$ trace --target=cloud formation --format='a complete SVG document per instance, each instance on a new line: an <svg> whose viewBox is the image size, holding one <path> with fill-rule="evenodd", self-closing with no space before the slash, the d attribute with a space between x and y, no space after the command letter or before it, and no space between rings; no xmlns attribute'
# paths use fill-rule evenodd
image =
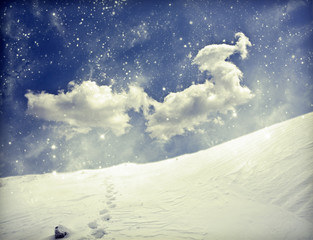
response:
<svg viewBox="0 0 313 240"><path fill-rule="evenodd" d="M69 86L71 90L66 93L60 92L56 95L43 92L39 94L35 94L30 92L25 95L28 100L28 113L46 120L66 123L74 127L79 132L88 132L91 128L98 127L112 130L113 133L119 136L125 133L130 126L129 122L130 118L127 113L131 108L139 112L141 108L146 115L148 110L148 99L147 95L142 88L135 86L130 86L128 92L114 93L111 86L98 86L95 82L89 81L85 81L80 86L70 81Z"/></svg>
<svg viewBox="0 0 313 240"><path fill-rule="evenodd" d="M86 81L79 85L69 82L69 92L60 92L56 95L43 92L39 94L29 92L25 95L28 100L28 113L46 120L68 123L80 132L88 132L91 128L98 127L112 130L113 134L120 135L125 134L130 127L128 111L133 109L139 113L140 109L147 121L146 130L152 138L165 141L176 135L181 135L188 131L193 131L201 124L209 121L220 122L216 117L216 113L226 113L231 110L235 112L236 106L247 103L253 96L249 88L239 85L243 74L237 66L227 60L232 54L239 53L242 59L247 57L247 47L252 45L249 40L242 32L235 35L238 39L236 45L218 44L209 45L200 50L193 60L193 64L197 65L201 72L205 72L211 79L202 84L192 85L181 92L171 93L166 96L163 102L158 102L149 97L140 86L130 86L128 92L124 91L119 93L112 92L112 86L98 86L95 82ZM154 108L153 112L149 111Z"/></svg>
<svg viewBox="0 0 313 240"><path fill-rule="evenodd" d="M209 45L200 50L193 60L193 64L197 64L201 72L205 71L213 77L209 82L208 80L203 84L193 85L181 92L171 93L165 98L163 103L156 103L155 108L155 113L148 117L147 131L151 133L151 137L166 141L176 135L182 135L186 131L193 131L195 127L207 121L216 120L214 116L216 112L223 113L230 111L235 111L236 106L246 103L254 96L249 89L240 85L240 80L243 75L239 68L232 63L226 60L236 52L240 53L242 59L247 58L247 46L252 46L249 40L242 32L235 35L238 39L236 45L218 44Z"/></svg>

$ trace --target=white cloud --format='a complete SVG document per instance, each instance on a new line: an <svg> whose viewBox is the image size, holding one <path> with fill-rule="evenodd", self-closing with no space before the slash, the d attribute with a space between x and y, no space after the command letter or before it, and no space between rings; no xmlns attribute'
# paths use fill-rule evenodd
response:
<svg viewBox="0 0 313 240"><path fill-rule="evenodd" d="M247 56L247 46L251 46L249 39L242 33L236 33L238 40L235 45L219 44L209 45L200 50L192 63L198 65L200 71L209 73L212 79L202 84L193 85L183 91L167 95L163 102L158 102L149 97L142 88L135 86L130 86L128 92L114 93L111 86L98 86L95 82L86 81L79 85L70 82L68 93L60 92L56 95L45 93L36 94L32 92L26 94L28 101L28 113L50 121L63 122L72 126L74 131L87 132L94 127L109 129L118 136L124 134L130 128L128 110L133 109L138 112L142 110L147 122L147 130L151 137L165 142L174 136L183 134L187 131L194 131L196 127L205 122L212 121L217 124L224 123L217 113L225 114L229 111L235 112L236 107L249 101L253 96L249 88L239 85L243 74L236 65L226 60L233 54L238 52L244 60ZM155 111L149 113L151 105Z"/></svg>
<svg viewBox="0 0 313 240"><path fill-rule="evenodd" d="M242 59L245 59L247 56L248 55L247 46L251 47L252 45L248 38L241 32L239 32L235 34L235 37L239 39L238 40L236 44L237 50L241 55Z"/></svg>
<svg viewBox="0 0 313 240"><path fill-rule="evenodd" d="M195 127L207 121L220 122L216 118L216 113L227 113L229 110L235 112L236 106L246 103L254 96L249 89L240 85L240 80L243 74L235 64L225 60L238 51L243 59L247 57L247 46L251 46L249 39L242 33L237 33L238 40L236 45L218 44L209 45L200 50L192 63L198 65L200 71L207 71L212 77L211 81L207 81L203 84L193 85L181 92L171 93L165 97L164 102L155 104L155 112L148 116L147 130L151 137L166 141L176 135L181 135L188 131L194 131Z"/></svg>
<svg viewBox="0 0 313 240"><path fill-rule="evenodd" d="M94 127L98 127L112 130L117 135L121 135L125 133L130 126L129 122L130 118L127 113L128 110L133 109L137 111L143 109L144 113L147 113L149 101L146 93L144 93L142 88L135 86L130 86L129 92L113 93L111 86L98 86L95 82L89 81L85 81L80 86L71 82L68 86L72 89L66 93L60 92L56 95L45 93L35 94L30 92L25 95L28 100L28 113L39 117L46 120L66 123L72 126L79 132L86 132Z"/></svg>
<svg viewBox="0 0 313 240"><path fill-rule="evenodd" d="M290 13L297 9L301 7L306 6L306 5L305 1L301 0L290 0L287 4L286 12L289 13Z"/></svg>

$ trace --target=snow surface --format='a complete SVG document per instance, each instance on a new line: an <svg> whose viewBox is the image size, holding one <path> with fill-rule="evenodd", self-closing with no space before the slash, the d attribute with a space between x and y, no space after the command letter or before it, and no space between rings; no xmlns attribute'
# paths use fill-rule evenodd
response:
<svg viewBox="0 0 313 240"><path fill-rule="evenodd" d="M261 130L204 151L159 162L144 164L124 164L100 170L87 170L70 173L57 173L1 178L0 194L1 198L0 239L9 240L26 239L53 239L55 225L62 225L68 229L69 233L68 239L114 239L118 240L143 239L212 239L216 240L221 239L313 239L313 113L305 115Z"/></svg>

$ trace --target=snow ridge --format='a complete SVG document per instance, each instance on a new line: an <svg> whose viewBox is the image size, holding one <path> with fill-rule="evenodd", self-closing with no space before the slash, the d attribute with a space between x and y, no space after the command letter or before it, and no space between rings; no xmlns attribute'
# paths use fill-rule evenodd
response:
<svg viewBox="0 0 313 240"><path fill-rule="evenodd" d="M294 119L283 122L206 150L159 162L144 164L124 164L100 170L87 170L71 173L62 173L1 178L1 189L0 239L53 239L53 228L58 225L66 226L69 230L68 238L81 240L98 239L108 239L129 240L152 239L156 240L167 239L173 240L178 239L247 239L251 240L266 239L313 239L313 229L313 112Z"/></svg>

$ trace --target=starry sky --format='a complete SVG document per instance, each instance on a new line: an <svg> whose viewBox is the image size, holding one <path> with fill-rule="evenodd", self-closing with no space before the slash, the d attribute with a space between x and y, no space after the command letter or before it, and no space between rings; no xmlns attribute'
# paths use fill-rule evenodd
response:
<svg viewBox="0 0 313 240"><path fill-rule="evenodd" d="M104 168L126 162L144 163L156 161L202 150L268 126L313 111L313 73L312 69L313 47L313 8L311 0L269 1L204 1L199 0L149 1L118 0L114 1L15 1L1 2L1 86L0 117L1 122L0 157L0 177L7 176Z"/></svg>

